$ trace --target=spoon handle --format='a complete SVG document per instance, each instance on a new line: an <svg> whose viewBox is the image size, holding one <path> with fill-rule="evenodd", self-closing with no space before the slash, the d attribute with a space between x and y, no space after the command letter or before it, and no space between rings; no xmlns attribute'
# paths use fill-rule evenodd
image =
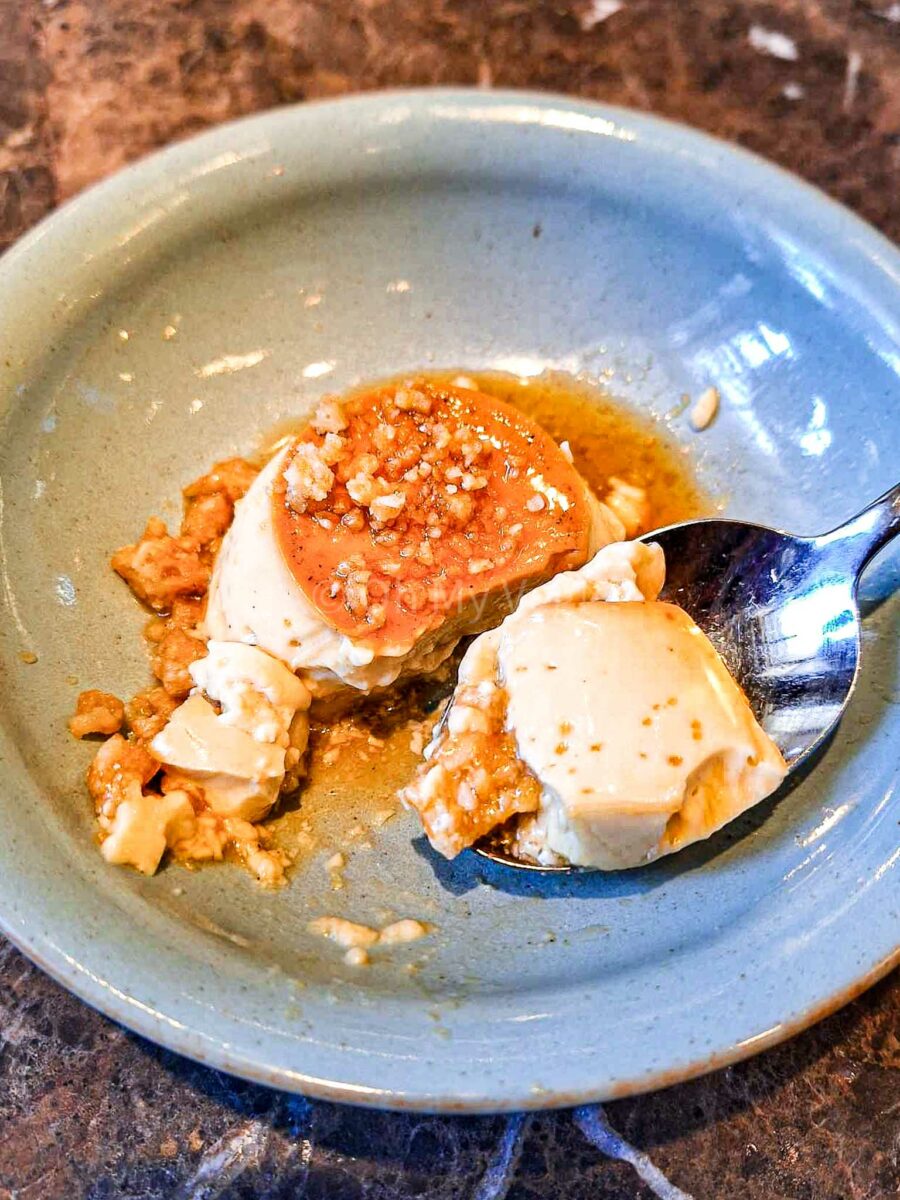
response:
<svg viewBox="0 0 900 1200"><path fill-rule="evenodd" d="M817 548L842 557L843 564L851 575L857 578L874 555L900 533L900 482L843 525L815 539Z"/></svg>

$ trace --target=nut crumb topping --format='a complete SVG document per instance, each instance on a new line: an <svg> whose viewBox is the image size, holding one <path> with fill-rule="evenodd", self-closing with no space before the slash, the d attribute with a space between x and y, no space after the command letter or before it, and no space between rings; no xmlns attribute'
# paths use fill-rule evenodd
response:
<svg viewBox="0 0 900 1200"><path fill-rule="evenodd" d="M305 513L311 501L322 501L327 497L334 483L334 476L321 449L313 444L302 442L298 444L284 475L287 505L296 513Z"/></svg>
<svg viewBox="0 0 900 1200"><path fill-rule="evenodd" d="M319 403L313 418L312 427L318 434L339 433L347 427L347 421L340 403L332 397L325 397Z"/></svg>
<svg viewBox="0 0 900 1200"><path fill-rule="evenodd" d="M111 735L118 732L124 722L125 708L122 702L114 695L96 690L88 690L80 693L76 702L76 711L69 721L69 730L78 739L95 734Z"/></svg>
<svg viewBox="0 0 900 1200"><path fill-rule="evenodd" d="M591 520L585 486L557 444L520 412L478 392L409 379L339 403L331 398L321 403L309 427L290 448L274 498L277 536L299 583L334 627L359 640L408 643L438 624L452 607L487 591L582 564L587 556ZM554 479L546 494L535 493L533 480Z"/></svg>
<svg viewBox="0 0 900 1200"><path fill-rule="evenodd" d="M699 432L704 430L710 426L717 416L720 404L720 395L717 388L709 387L700 394L690 413L690 421L695 431Z"/></svg>

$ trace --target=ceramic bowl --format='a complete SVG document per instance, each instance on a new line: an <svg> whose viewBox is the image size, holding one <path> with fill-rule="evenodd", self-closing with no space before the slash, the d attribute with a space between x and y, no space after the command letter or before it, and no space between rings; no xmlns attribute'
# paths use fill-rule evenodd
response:
<svg viewBox="0 0 900 1200"><path fill-rule="evenodd" d="M0 260L2 723L0 914L5 932L59 981L111 1017L176 1051L248 1078L322 1097L382 1106L464 1112L566 1105L657 1087L747 1055L815 1020L885 972L896 957L898 921L897 767L898 555L886 555L868 577L862 675L850 711L825 755L798 784L703 845L639 871L548 879L524 877L465 854L450 865L427 851L411 816L398 817L348 866L345 891L330 893L322 863L298 871L287 889L264 893L238 868L166 869L152 879L103 864L82 779L91 749L69 738L64 724L81 686L131 693L149 679L139 633L145 615L107 567L111 550L136 536L149 513L176 514L180 487L217 458L253 449L266 429L308 410L319 394L408 368L455 365L533 375L550 366L598 379L676 436L728 513L809 533L829 528L894 483L900 452L899 254L875 232L809 187L742 151L651 117L542 94L427 91L374 95L280 110L224 126L148 158L67 204ZM361 972L306 929L308 919L328 911L367 921L378 908L426 918L439 928L431 938ZM715 384L722 413L708 432L693 435L677 400Z"/></svg>

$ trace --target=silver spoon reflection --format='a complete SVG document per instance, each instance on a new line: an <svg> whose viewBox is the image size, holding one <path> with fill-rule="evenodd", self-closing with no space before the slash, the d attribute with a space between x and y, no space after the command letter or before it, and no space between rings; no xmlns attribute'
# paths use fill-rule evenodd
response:
<svg viewBox="0 0 900 1200"><path fill-rule="evenodd" d="M827 534L804 538L742 521L711 519L690 521L648 533L642 540L659 544L665 553L667 579L661 598L681 606L705 632L744 691L759 722L780 749L791 773L833 733L849 702L858 675L861 637L857 591L859 579L870 559L900 532L900 483L852 519ZM546 866L514 857L500 842L484 841L473 849L485 858L523 870L560 872L592 869L564 865Z"/></svg>

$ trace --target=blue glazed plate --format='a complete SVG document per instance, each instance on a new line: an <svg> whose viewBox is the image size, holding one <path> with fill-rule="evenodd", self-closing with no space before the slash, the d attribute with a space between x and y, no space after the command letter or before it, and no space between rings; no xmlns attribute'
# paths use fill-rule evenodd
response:
<svg viewBox="0 0 900 1200"><path fill-rule="evenodd" d="M0 913L5 932L49 973L106 1014L181 1053L258 1081L344 1101L460 1112L565 1105L657 1087L748 1055L807 1025L872 982L896 961L898 921L897 752L898 556L884 556L867 578L863 673L847 719L820 762L798 785L705 844L641 871L546 881L512 875L467 855L447 865L424 849L411 816L379 829L371 850L352 855L344 892L329 892L322 852L279 894L262 894L238 869L166 870L152 880L105 866L97 853L82 778L90 750L68 738L64 723L79 687L102 686L126 695L148 679L138 633L144 616L106 567L110 550L133 538L150 512L176 513L180 487L216 458L253 447L262 431L309 408L318 394L406 368L456 364L532 375L550 366L603 380L628 403L666 423L730 513L806 533L828 529L895 482L900 454L900 256L880 236L815 191L745 153L660 120L548 95L432 91L377 95L277 111L223 127L149 158L68 204L0 261L2 552ZM369 921L379 912L421 916L439 926L433 937L359 972L305 928L324 911ZM672 412L680 395L715 383L723 399L719 421L700 437Z"/></svg>

